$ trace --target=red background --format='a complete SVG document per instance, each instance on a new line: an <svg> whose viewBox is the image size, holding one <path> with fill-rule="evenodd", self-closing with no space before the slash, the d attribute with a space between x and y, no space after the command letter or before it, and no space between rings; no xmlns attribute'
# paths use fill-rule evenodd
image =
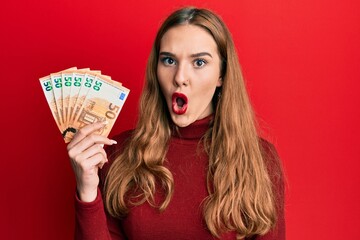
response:
<svg viewBox="0 0 360 240"><path fill-rule="evenodd" d="M157 28L168 13L180 6L191 5L210 8L222 16L232 32L250 95L266 136L275 144L283 161L287 178L286 218L288 239L360 239L359 147L360 121L359 95L360 65L360 2L356 0L286 0L194 1L92 1L7 1L1 4L0 11L1 124L2 128L1 161L1 226L1 239L72 239L74 227L73 199L75 182L64 144L53 119L37 78L73 66L97 69L121 82L132 91L111 134L133 127L137 111L137 101L142 87L145 65Z"/></svg>

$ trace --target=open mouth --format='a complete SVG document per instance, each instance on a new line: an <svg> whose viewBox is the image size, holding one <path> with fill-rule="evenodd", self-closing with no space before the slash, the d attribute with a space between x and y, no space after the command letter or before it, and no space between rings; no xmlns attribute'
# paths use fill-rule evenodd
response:
<svg viewBox="0 0 360 240"><path fill-rule="evenodd" d="M188 103L188 101L187 96L181 93L175 92L172 96L172 109L175 114L181 115L185 113L187 109Z"/></svg>

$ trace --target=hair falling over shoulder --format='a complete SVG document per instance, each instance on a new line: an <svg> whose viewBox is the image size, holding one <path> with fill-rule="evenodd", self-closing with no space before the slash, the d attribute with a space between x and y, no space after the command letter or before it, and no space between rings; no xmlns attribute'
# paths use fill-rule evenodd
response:
<svg viewBox="0 0 360 240"><path fill-rule="evenodd" d="M216 237L227 231L236 231L239 238L265 234L274 226L277 219L277 213L276 194L273 188L258 135L254 116L245 86L233 41L230 33L221 19L209 10L192 8L184 8L175 12L168 17L159 29L148 61L145 84L140 102L139 117L136 129L121 155L114 161L107 175L105 186L105 204L110 214L117 217L121 217L127 214L130 207L147 202L163 211L171 200L174 188L172 173L163 165L167 151L167 147L171 134L169 119L169 114L157 80L156 71L161 38L168 29L180 24L194 24L207 30L213 37L218 47L219 53L222 59L222 74L223 84L221 88L221 98L214 100L216 110L213 125L205 135L204 142L209 158L209 164L207 178L209 195L203 202L203 216L209 230ZM160 185L165 194L164 201L158 206L154 201L154 195Z"/></svg>
<svg viewBox="0 0 360 240"><path fill-rule="evenodd" d="M136 127L130 140L122 153L114 162L108 172L105 184L106 196L106 205L110 213L115 216L120 217L124 215L128 212L129 205L139 205L146 201L155 207L154 198L154 194L156 190L157 181L161 181L161 185L164 189L166 194L166 198L159 208L163 211L170 201L173 190L173 178L171 172L166 168L162 166L164 161L167 150L166 146L171 134L165 105L161 95L160 89L157 83L156 74L153 70L156 66L157 62L157 58L153 56L155 54L153 50L149 58L147 69L145 86L140 100L139 119Z"/></svg>

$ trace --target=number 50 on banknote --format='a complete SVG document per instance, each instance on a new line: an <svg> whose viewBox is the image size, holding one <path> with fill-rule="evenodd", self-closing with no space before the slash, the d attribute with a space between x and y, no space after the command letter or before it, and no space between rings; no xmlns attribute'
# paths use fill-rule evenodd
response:
<svg viewBox="0 0 360 240"><path fill-rule="evenodd" d="M66 143L70 142L76 132L82 127L88 124L100 121L107 121L108 123L100 130L99 135L108 136L126 100L129 93L129 89L125 88L121 83L113 80L108 75L102 75L100 71L91 70L87 68L81 69L74 67L59 72L53 73L39 79L46 99L57 125Z"/></svg>

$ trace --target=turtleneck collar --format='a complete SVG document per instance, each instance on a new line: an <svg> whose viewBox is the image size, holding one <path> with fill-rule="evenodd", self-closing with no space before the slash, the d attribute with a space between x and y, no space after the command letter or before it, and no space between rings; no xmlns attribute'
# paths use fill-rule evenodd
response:
<svg viewBox="0 0 360 240"><path fill-rule="evenodd" d="M212 114L202 119L198 120L188 126L184 127L178 127L173 124L173 128L172 135L177 138L186 139L199 139L204 136L204 135L209 128L214 116L213 114Z"/></svg>

